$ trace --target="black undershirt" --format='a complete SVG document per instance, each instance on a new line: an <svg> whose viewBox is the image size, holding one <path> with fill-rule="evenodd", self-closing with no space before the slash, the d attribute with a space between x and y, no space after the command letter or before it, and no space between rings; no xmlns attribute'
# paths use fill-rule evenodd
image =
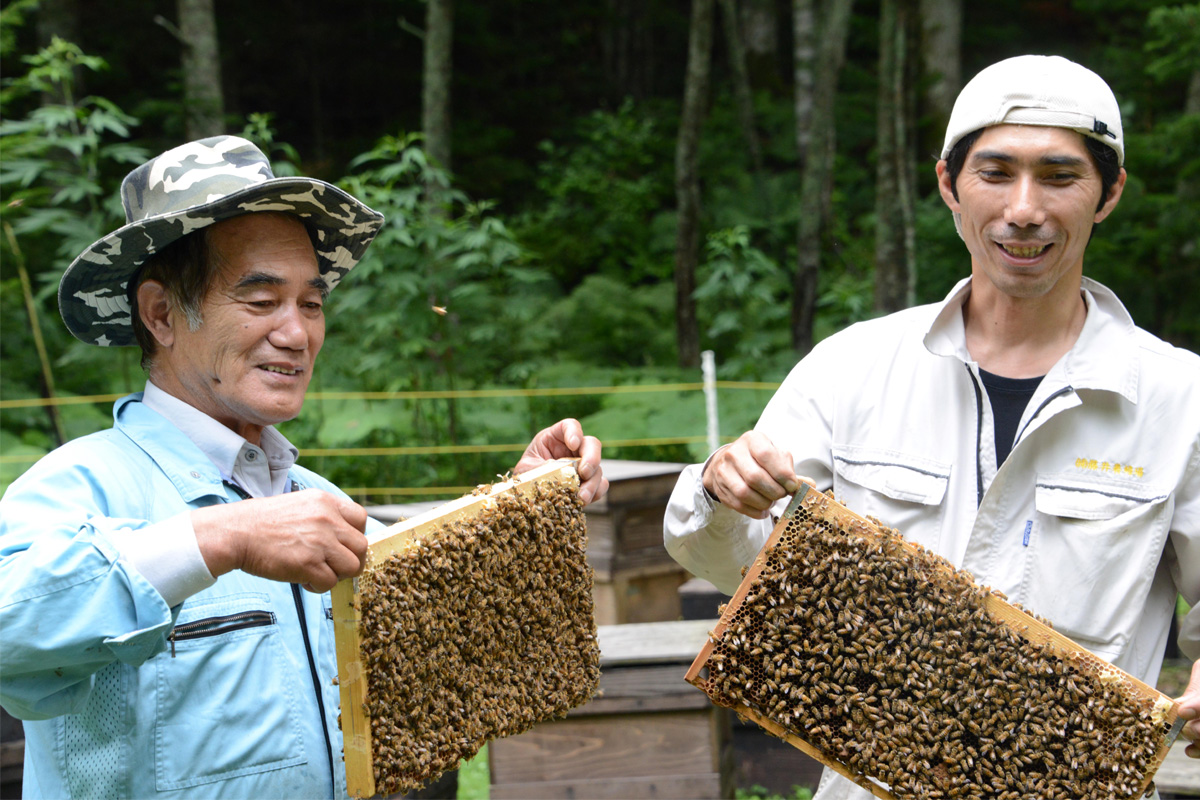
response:
<svg viewBox="0 0 1200 800"><path fill-rule="evenodd" d="M993 412L996 451L997 469L1002 465L1012 449L1021 417L1043 377L1019 379L1005 377L993 374L980 369L980 375L987 392Z"/></svg>

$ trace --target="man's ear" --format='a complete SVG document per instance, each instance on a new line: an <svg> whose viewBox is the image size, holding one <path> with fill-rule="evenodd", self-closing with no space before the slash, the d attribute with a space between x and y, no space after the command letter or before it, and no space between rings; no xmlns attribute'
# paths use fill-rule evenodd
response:
<svg viewBox="0 0 1200 800"><path fill-rule="evenodd" d="M945 203L952 211L957 213L960 210L958 201L954 194L948 169L947 168L947 160L943 159L938 161L935 168L938 180L939 191Z"/></svg>
<svg viewBox="0 0 1200 800"><path fill-rule="evenodd" d="M1123 189L1126 182L1127 175L1125 170L1121 167L1117 179L1110 188L1109 195L1095 216L1094 222L1099 223L1109 215L1115 208L1123 192Z"/></svg>
<svg viewBox="0 0 1200 800"><path fill-rule="evenodd" d="M137 290L138 313L143 324L161 347L168 348L173 345L174 335L171 318L171 305L164 286L157 280L149 279L141 283Z"/></svg>

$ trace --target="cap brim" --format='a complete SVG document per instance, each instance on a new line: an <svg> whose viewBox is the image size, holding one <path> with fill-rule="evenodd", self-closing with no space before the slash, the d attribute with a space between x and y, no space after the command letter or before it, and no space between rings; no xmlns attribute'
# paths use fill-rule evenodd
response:
<svg viewBox="0 0 1200 800"><path fill-rule="evenodd" d="M127 224L97 241L75 259L64 273L59 288L59 310L70 333L90 344L115 346L136 344L126 290L129 281L151 255L187 234L226 219L249 213L271 211L291 213L311 224L316 232L316 251L320 272L330 290L357 264L382 225L384 217L334 185L303 176L274 178L200 205Z"/></svg>

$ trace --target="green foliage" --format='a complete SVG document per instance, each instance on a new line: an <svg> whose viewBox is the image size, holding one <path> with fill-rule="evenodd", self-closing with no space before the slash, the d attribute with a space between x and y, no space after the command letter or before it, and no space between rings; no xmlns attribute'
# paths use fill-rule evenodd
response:
<svg viewBox="0 0 1200 800"><path fill-rule="evenodd" d="M0 9L0 54L7 54L16 49L16 32L24 24L26 14L36 11L40 0L13 0Z"/></svg>
<svg viewBox="0 0 1200 800"><path fill-rule="evenodd" d="M551 306L541 322L550 330L570 332L560 341L559 352L561 357L600 367L630 366L639 367L674 363L674 328L667 323L673 303L673 285L665 282L642 286L633 286L608 275L594 274L584 279L571 294Z"/></svg>
<svg viewBox="0 0 1200 800"><path fill-rule="evenodd" d="M1157 57L1146 65L1146 72L1159 82L1180 78L1186 80L1191 78L1191 73L1200 69L1200 4L1153 8L1150 12L1147 19L1147 29L1151 37L1146 44L1146 51Z"/></svg>
<svg viewBox="0 0 1200 800"><path fill-rule="evenodd" d="M448 390L512 387L514 397L312 401L284 431L304 448L517 444L562 416L574 416L610 443L704 435L703 402L699 393L656 392L524 397L517 390L699 381L698 373L674 369L674 152L687 24L686 9L634 5L622 13L554 3L464 7L456 25L455 179L428 163L417 136L378 136L416 123L420 48L398 46L393 13L417 19L424 6L405 0L392 11L369 11L353 28L321 26L322 9L298 35L337 55L337 69L315 57L272 86L278 60L266 42L224 54L241 105L271 112L247 115L242 133L270 155L278 176L317 171L382 211L389 221L365 260L331 296L328 334L312 390ZM102 4L113 24L87 32L106 62L60 40L21 61L17 47L33 38L21 28L36 0L13 0L0 9L0 46L6 76L0 91L1 209L30 271L60 394L114 393L141 387L136 350L89 347L74 341L59 322L53 294L61 272L85 246L123 222L116 187L128 168L179 136L177 47L126 30L146 13L130 0ZM1118 291L1139 324L1193 350L1200 344L1200 246L1194 220L1200 217L1200 117L1183 113L1189 81L1200 65L1200 6L1147 0L1074 0L1066 4L967 4L963 72L1019 52L1059 52L1098 69L1113 86L1125 112L1129 182L1119 209L1099 227L1087 253L1086 271ZM777 86L754 93L756 125L766 163L761 175L753 171L718 44L711 106L700 149L704 246L696 291L702 348L715 350L721 379L778 382L795 361L788 335L799 206L794 113L785 56L776 67ZM832 227L822 245L816 339L873 315L875 105L878 23L870 3L855 15L835 110L838 123ZM306 463L348 487L465 485L507 470L517 452L396 457L306 456ZM923 141L917 214L918 302L938 301L969 269L969 258L933 185L929 144ZM0 388L6 400L44 393L11 247L0 240ZM5 409L0 417L0 446L6 456L37 455L56 443L44 409ZM752 426L770 392L721 391L721 430L728 437ZM609 447L607 456L691 461L706 456L706 444ZM107 405L62 407L69 436L109 424ZM251 3L220 10L222 30L260 29L269 14ZM351 62L376 60L370 82L350 77ZM471 199L462 186L483 187L505 205ZM653 38L654 48L616 50L638 36ZM936 150L941 134L922 122L921 136ZM11 461L0 463L0 482L22 468ZM150 119L138 124L113 101ZM389 102L376 102L386 74ZM622 69L632 77L622 84L608 73ZM94 95L77 89L82 74Z"/></svg>
<svg viewBox="0 0 1200 800"><path fill-rule="evenodd" d="M699 272L695 296L700 317L708 321L703 336L705 346L714 350L720 364L722 377L757 379L761 363L779 351L787 349L790 311L791 277L784 268L752 243L749 229L745 224L709 232L706 244L706 259Z"/></svg>
<svg viewBox="0 0 1200 800"><path fill-rule="evenodd" d="M277 140L274 122L275 115L271 113L252 112L248 117L241 133L242 137L252 142L270 159L273 174L277 177L293 177L301 175L301 171L297 165L300 161L299 153L291 144Z"/></svg>
<svg viewBox="0 0 1200 800"><path fill-rule="evenodd" d="M521 215L514 226L523 242L538 255L550 273L569 288L595 272L633 285L670 279L672 272L673 232L673 134L660 112L625 101L616 112L595 111L583 117L565 145L546 141L540 145L542 157L537 184L540 202Z"/></svg>
<svg viewBox="0 0 1200 800"><path fill-rule="evenodd" d="M490 379L519 361L526 349L519 332L539 315L552 288L542 273L527 266L525 253L500 218L491 213L492 203L472 201L450 185L447 173L429 163L415 135L383 138L374 149L354 160L353 166L366 168L343 181L346 189L385 215L389 222L351 278L330 299L331 334L344 333L349 346L338 354L338 367L360 383L387 390L475 385L483 377Z"/></svg>
<svg viewBox="0 0 1200 800"><path fill-rule="evenodd" d="M755 785L747 789L739 787L736 791L735 796L737 800L811 800L813 792L805 787L793 786L790 794L786 796L771 791L760 785Z"/></svg>
<svg viewBox="0 0 1200 800"><path fill-rule="evenodd" d="M141 388L135 357L126 351L88 346L71 338L58 317L55 291L62 273L80 251L124 221L116 190L121 174L145 158L145 150L128 142L135 120L106 98L88 96L77 98L74 86L78 73L104 69L104 60L84 54L78 47L57 38L44 49L23 59L29 71L5 81L0 97L0 146L5 154L0 166L0 188L6 197L0 215L5 234L0 246L5 251L0 263L0 357L4 364L1 392L6 399L41 397L45 391L17 267L29 264L37 319L51 357L58 395L109 393ZM47 410L6 410L0 421L7 458L37 454L57 445ZM112 424L106 408L85 405L59 408L65 435L70 439ZM7 485L28 463L4 463L0 483ZM61 102L30 103L35 98L58 98Z"/></svg>
<svg viewBox="0 0 1200 800"><path fill-rule="evenodd" d="M1200 318L1194 299L1200 296L1200 237L1194 221L1200 216L1200 155L1194 144L1200 140L1200 113L1182 113L1188 84L1200 64L1195 44L1200 40L1200 4L1151 8L1143 19L1145 24L1128 35L1145 37L1144 51L1157 56L1144 66L1146 77L1128 78L1126 85L1133 81L1152 81L1137 106L1124 101L1127 183L1122 199L1113 214L1098 226L1088 250L1085 271L1117 291L1138 324L1176 344L1195 350L1200 349ZM1126 93L1116 84L1119 99Z"/></svg>
<svg viewBox="0 0 1200 800"><path fill-rule="evenodd" d="M313 389L350 389L374 391L456 390L495 385L499 376L533 374L527 364L543 341L524 333L546 308L553 287L540 272L528 266L525 253L487 202L475 202L450 185L448 174L428 161L416 135L384 136L373 149L353 160L357 171L343 181L343 187L386 216L387 224L362 261L333 294L327 306L328 333ZM392 447L417 443L456 444L528 441L531 424L519 401L470 401L466 405L452 398L381 404L355 400L309 404L300 419L288 425L288 435L329 446ZM354 486L462 485L469 469L489 477L515 464L518 452L469 459L447 456L321 464L335 480Z"/></svg>
<svg viewBox="0 0 1200 800"><path fill-rule="evenodd" d="M490 793L490 774L486 743L473 758L459 766L458 777L457 800L488 800Z"/></svg>

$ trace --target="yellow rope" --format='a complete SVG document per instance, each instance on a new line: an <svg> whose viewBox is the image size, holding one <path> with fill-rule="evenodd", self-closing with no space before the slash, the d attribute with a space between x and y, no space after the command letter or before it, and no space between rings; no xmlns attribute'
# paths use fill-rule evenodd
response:
<svg viewBox="0 0 1200 800"><path fill-rule="evenodd" d="M316 391L306 394L306 401L361 400L396 400L537 397L628 394L637 393L698 391L703 389L703 383L660 384L582 387L561 387L522 389L435 390L423 391L369 392ZM124 394L101 394L84 396L59 396L51 398L28 398L0 401L0 410L22 408L85 404L112 403ZM779 387L779 383L755 382L717 381L717 389L773 391Z"/></svg>
<svg viewBox="0 0 1200 800"><path fill-rule="evenodd" d="M529 443L513 444L419 446L363 448L310 448L300 449L300 455L306 457L328 456L333 457L376 457L422 455L486 453L495 452L523 452ZM624 447L644 447L664 445L701 443L706 441L706 436L694 436L615 440L609 439L604 441L604 446L609 448ZM0 464L34 463L41 458L41 454L0 456Z"/></svg>

